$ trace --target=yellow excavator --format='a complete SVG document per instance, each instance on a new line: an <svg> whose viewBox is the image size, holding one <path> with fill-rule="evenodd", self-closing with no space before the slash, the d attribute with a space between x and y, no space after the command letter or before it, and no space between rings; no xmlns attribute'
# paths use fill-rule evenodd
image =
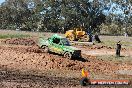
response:
<svg viewBox="0 0 132 88"><path fill-rule="evenodd" d="M76 28L72 28L71 30L66 31L65 36L67 38L71 41L89 41L89 35L85 32L84 28L80 27Z"/></svg>

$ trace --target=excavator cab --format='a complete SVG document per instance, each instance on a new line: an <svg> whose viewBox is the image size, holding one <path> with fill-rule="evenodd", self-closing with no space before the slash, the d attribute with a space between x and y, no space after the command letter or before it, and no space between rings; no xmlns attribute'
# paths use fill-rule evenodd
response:
<svg viewBox="0 0 132 88"><path fill-rule="evenodd" d="M76 34L76 38L79 38L84 36L85 35L85 31L81 28L76 28L74 29Z"/></svg>
<svg viewBox="0 0 132 88"><path fill-rule="evenodd" d="M89 39L89 37L85 31L84 28L80 27L76 28L72 28L71 30L66 31L65 35L66 37L67 38L71 41L79 41L77 40L88 41Z"/></svg>

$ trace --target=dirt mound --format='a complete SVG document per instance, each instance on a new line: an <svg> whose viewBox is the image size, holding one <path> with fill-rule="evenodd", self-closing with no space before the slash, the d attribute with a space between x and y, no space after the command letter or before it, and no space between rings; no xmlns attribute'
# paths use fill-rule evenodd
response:
<svg viewBox="0 0 132 88"><path fill-rule="evenodd" d="M27 69L40 70L42 71L46 69L55 69L68 70L72 70L81 71L82 68L86 68L89 69L90 72L101 73L105 74L110 75L114 73L114 71L118 69L118 66L115 64L101 60L97 60L94 56L94 58L91 56L83 56L85 57L83 58L88 60L84 62L77 60L71 60L64 58L61 56L52 54L42 53L41 53L37 47L32 47L25 46L21 47L0 47L0 53L1 59L0 57L1 63L1 65L8 65L6 66L18 69Z"/></svg>
<svg viewBox="0 0 132 88"><path fill-rule="evenodd" d="M99 45L87 46L89 47L85 46L77 46L76 44L76 47L78 47L90 49L114 49L114 48L109 46Z"/></svg>
<svg viewBox="0 0 132 88"><path fill-rule="evenodd" d="M112 47L104 46L95 46L90 49L114 49Z"/></svg>
<svg viewBox="0 0 132 88"><path fill-rule="evenodd" d="M36 41L34 39L30 38L13 38L11 39L7 39L3 41L4 43L8 44L21 45L35 45L36 43Z"/></svg>
<svg viewBox="0 0 132 88"><path fill-rule="evenodd" d="M123 68L132 70L131 69L131 65L129 66L127 66L124 62L123 66L125 67L122 67L122 65L114 63L112 63L108 61L100 60L95 57L88 55L83 55L83 58L87 60L87 61L84 62L76 60L71 60L64 58L61 56L52 54L44 53L40 52L40 49L36 46L28 46L18 45L13 47L5 46L0 46L0 68L10 69L14 69L22 72L26 71L26 72L31 70L32 71L36 73L43 72L41 73L45 73L46 70L50 70L50 69L59 71L61 74L67 77L73 75L79 75L75 72L79 72L80 73L82 68L85 68L89 70L91 76L102 75L102 73L104 78L104 75L108 77L114 78L116 74L114 73L117 72L119 70L124 70ZM65 85L70 85L70 86L74 85L78 85L78 81L73 79L73 82L69 81L63 81L66 80L72 80L70 79L66 79L62 80L58 79L58 78L54 80L54 77L53 79L45 78L47 77L43 76L45 80L41 79L39 79L47 82L42 82L45 84L52 84L55 82L56 84L61 83ZM64 72L66 70L71 71L76 73L74 74L68 74ZM17 75L13 75L13 80L15 77ZM55 74L51 76L56 76L56 73L53 73ZM51 75L49 71L48 73L50 75ZM25 80L25 76L24 74L24 78ZM29 76L30 75L26 76L29 77ZM42 77L38 77L41 78L43 78ZM60 80L59 82L57 81ZM46 80L48 80L49 79L49 81ZM20 74L19 75L20 77ZM28 79L29 81L29 78ZM57 82L59 83L56 83Z"/></svg>
<svg viewBox="0 0 132 88"><path fill-rule="evenodd" d="M102 45L98 45L88 46L79 46L75 45L76 47L89 50L99 50L103 49L107 50L111 50L116 49L114 47ZM125 51L126 49L127 48L122 48L120 49Z"/></svg>

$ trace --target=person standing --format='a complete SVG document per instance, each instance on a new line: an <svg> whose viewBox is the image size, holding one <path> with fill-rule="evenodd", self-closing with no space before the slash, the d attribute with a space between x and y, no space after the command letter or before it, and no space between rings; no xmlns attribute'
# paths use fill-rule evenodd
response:
<svg viewBox="0 0 132 88"><path fill-rule="evenodd" d="M117 45L116 50L116 56L120 57L121 44L120 41L115 45Z"/></svg>
<svg viewBox="0 0 132 88"><path fill-rule="evenodd" d="M95 37L95 41L98 41L96 42L101 43L101 41L98 35L99 34L95 34L94 39Z"/></svg>

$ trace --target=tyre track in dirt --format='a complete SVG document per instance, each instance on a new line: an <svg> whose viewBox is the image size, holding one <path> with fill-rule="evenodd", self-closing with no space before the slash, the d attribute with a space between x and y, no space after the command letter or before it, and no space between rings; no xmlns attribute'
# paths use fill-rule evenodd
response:
<svg viewBox="0 0 132 88"><path fill-rule="evenodd" d="M71 78L57 77L50 77L44 76L30 75L20 74L20 73L18 74L17 72L5 71L0 71L0 87L3 88L7 87L10 88L48 88L63 87L70 86L74 87L79 86L79 79L75 78Z"/></svg>

